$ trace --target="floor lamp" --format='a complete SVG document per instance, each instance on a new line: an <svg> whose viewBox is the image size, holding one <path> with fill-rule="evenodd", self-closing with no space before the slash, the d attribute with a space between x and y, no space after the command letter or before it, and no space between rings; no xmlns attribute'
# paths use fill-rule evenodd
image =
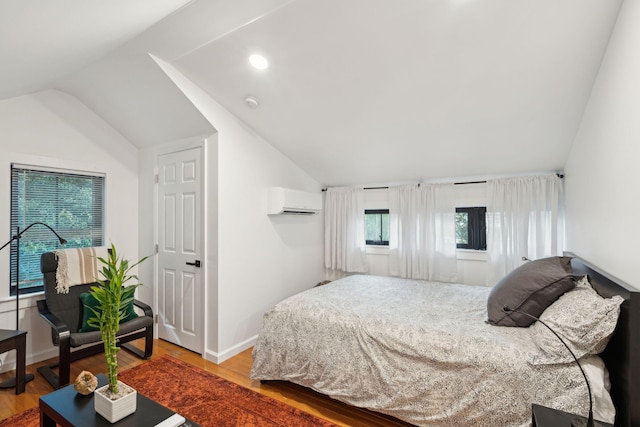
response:
<svg viewBox="0 0 640 427"><path fill-rule="evenodd" d="M61 244L65 244L68 242L60 236L55 230L45 223L39 222L34 222L21 231L19 227L16 227L16 234L12 236L10 240L0 247L0 251L13 242L16 241L16 255L15 259L16 283L16 330L19 329L19 272L20 239L23 234L32 227L36 225L41 225L49 229L58 239ZM16 387L16 378L14 377L0 383L0 389ZM33 381L34 375L32 374L26 374L25 378L25 382Z"/></svg>

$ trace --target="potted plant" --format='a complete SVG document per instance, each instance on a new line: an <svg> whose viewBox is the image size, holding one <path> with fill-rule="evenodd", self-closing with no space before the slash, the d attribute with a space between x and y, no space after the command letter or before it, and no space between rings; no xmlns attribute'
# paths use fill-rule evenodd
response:
<svg viewBox="0 0 640 427"><path fill-rule="evenodd" d="M119 258L115 247L112 243L107 259L101 257L97 258L103 265L101 272L103 279L97 281L98 285L91 288L90 293L97 301L97 309L91 308L95 316L88 320L89 325L96 327L100 330L103 342L107 366L108 382L106 386L96 389L94 394L95 410L110 422L113 423L136 411L136 390L118 381L118 368L117 353L119 349L116 336L119 330L120 322L126 315L125 310L133 301L136 288L141 285L140 283L125 285L131 279L138 280L137 276L130 274L131 269L144 261L147 257L143 258L134 264L130 264L128 260Z"/></svg>

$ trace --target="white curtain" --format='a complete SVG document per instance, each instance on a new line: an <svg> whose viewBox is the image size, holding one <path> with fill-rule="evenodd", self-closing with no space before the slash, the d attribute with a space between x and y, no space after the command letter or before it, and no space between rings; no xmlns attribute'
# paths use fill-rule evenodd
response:
<svg viewBox="0 0 640 427"><path fill-rule="evenodd" d="M391 275L402 277L438 281L453 282L457 280L456 242L455 235L455 201L453 184L424 184L389 187L390 232L389 251L389 266Z"/></svg>
<svg viewBox="0 0 640 427"><path fill-rule="evenodd" d="M535 259L551 256L562 255L564 248L564 196L562 179L555 174L546 176L520 177L487 181L487 212L486 216L488 265L488 284L494 284L506 274L522 264L522 258Z"/></svg>
<svg viewBox="0 0 640 427"><path fill-rule="evenodd" d="M368 271L366 259L365 232L364 192L363 188L328 188L325 195L325 265L328 277L332 278L339 277L341 272L354 272L363 273Z"/></svg>

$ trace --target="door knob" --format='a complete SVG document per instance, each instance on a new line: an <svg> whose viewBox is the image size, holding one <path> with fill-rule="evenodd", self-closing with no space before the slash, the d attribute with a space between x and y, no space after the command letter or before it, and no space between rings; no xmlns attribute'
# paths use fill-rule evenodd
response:
<svg viewBox="0 0 640 427"><path fill-rule="evenodd" d="M200 268L201 266L201 261L199 260L194 260L196 261L192 263L190 262L186 262L186 265L189 265L194 266Z"/></svg>

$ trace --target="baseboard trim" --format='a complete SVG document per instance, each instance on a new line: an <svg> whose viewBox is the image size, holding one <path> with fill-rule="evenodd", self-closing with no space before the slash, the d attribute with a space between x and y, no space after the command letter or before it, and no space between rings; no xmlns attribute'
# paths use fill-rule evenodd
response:
<svg viewBox="0 0 640 427"><path fill-rule="evenodd" d="M57 357L58 353L56 346L55 348L39 352L35 354L27 354L25 358L25 363L27 366L38 362L56 357ZM13 351L11 357L7 357L1 364L0 373L3 373L15 370L16 368L15 351Z"/></svg>
<svg viewBox="0 0 640 427"><path fill-rule="evenodd" d="M215 352L208 350L205 351L204 356L205 359L214 363L219 364L242 352L255 345L256 340L257 342L258 334L224 351L220 352Z"/></svg>

